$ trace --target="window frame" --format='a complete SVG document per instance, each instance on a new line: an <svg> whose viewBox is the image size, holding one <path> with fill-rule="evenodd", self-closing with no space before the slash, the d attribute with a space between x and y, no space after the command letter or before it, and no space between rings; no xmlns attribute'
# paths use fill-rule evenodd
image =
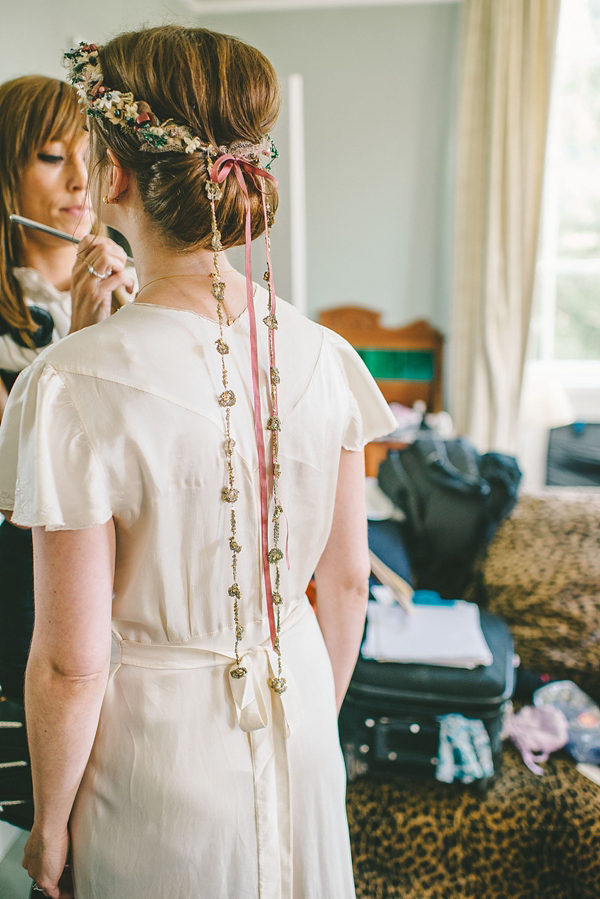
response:
<svg viewBox="0 0 600 899"><path fill-rule="evenodd" d="M577 390L598 389L600 399L600 359L565 359L556 357L556 323L558 280L561 274L597 274L600 286L600 251L597 257L581 258L559 255L558 246L559 222L560 134L561 107L564 99L560 86L564 83L565 69L573 57L562 49L560 34L566 9L564 3L561 12L547 142L538 252L535 277L534 298L530 334L530 345L533 351L528 360L527 367L551 366L553 372L564 388ZM600 63L600 51L597 58Z"/></svg>

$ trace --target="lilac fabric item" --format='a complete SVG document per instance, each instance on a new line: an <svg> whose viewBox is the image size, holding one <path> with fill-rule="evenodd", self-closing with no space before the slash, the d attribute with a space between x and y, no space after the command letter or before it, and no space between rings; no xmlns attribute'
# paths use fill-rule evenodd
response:
<svg viewBox="0 0 600 899"><path fill-rule="evenodd" d="M549 707L539 708L531 706L525 706L516 714L510 717L505 726L503 736L510 737L520 752L527 767L534 773L543 776L544 770L538 763L547 761L550 753L564 747L568 740L568 723L564 714L558 709Z"/></svg>

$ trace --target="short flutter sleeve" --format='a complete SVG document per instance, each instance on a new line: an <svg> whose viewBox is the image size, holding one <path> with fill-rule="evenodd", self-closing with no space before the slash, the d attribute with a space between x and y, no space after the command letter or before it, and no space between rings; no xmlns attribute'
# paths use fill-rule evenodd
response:
<svg viewBox="0 0 600 899"><path fill-rule="evenodd" d="M47 530L74 530L105 523L113 516L102 469L90 443L71 397L61 377L52 366L39 359L19 376L11 392L0 429L0 509L13 510L12 522L25 527L45 526Z"/></svg>
<svg viewBox="0 0 600 899"><path fill-rule="evenodd" d="M362 450L365 445L375 439L391 433L397 426L397 422L374 379L355 349L344 339L333 332L328 333L338 363L342 369L348 390L349 412L342 443L344 449L354 451Z"/></svg>

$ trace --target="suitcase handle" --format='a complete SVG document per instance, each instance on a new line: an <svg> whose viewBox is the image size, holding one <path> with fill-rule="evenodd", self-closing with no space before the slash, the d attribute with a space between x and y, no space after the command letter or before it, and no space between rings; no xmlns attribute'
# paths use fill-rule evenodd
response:
<svg viewBox="0 0 600 899"><path fill-rule="evenodd" d="M411 718L392 718L382 717L373 723L374 730L372 746L374 761L379 762L389 762L396 765L404 763L409 764L421 764L428 761L433 766L437 765L440 723L434 718L417 721Z"/></svg>

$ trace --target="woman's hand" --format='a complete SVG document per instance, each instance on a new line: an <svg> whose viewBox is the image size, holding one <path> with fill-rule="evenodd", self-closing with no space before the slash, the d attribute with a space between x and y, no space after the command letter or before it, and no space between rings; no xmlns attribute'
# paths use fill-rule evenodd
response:
<svg viewBox="0 0 600 899"><path fill-rule="evenodd" d="M74 895L70 867L66 864L70 846L70 838L67 830L48 836L42 836L35 823L25 847L23 865L32 879L43 890L45 895L49 896L53 899L71 899Z"/></svg>
<svg viewBox="0 0 600 899"><path fill-rule="evenodd" d="M117 244L107 237L88 235L79 244L76 261L72 271L71 282L72 310L71 333L98 322L110 315L112 293L118 286L124 286L129 293L133 293L134 285L133 279L124 271L127 259L125 251ZM108 275L104 278L99 277L89 270L91 269L100 275Z"/></svg>

